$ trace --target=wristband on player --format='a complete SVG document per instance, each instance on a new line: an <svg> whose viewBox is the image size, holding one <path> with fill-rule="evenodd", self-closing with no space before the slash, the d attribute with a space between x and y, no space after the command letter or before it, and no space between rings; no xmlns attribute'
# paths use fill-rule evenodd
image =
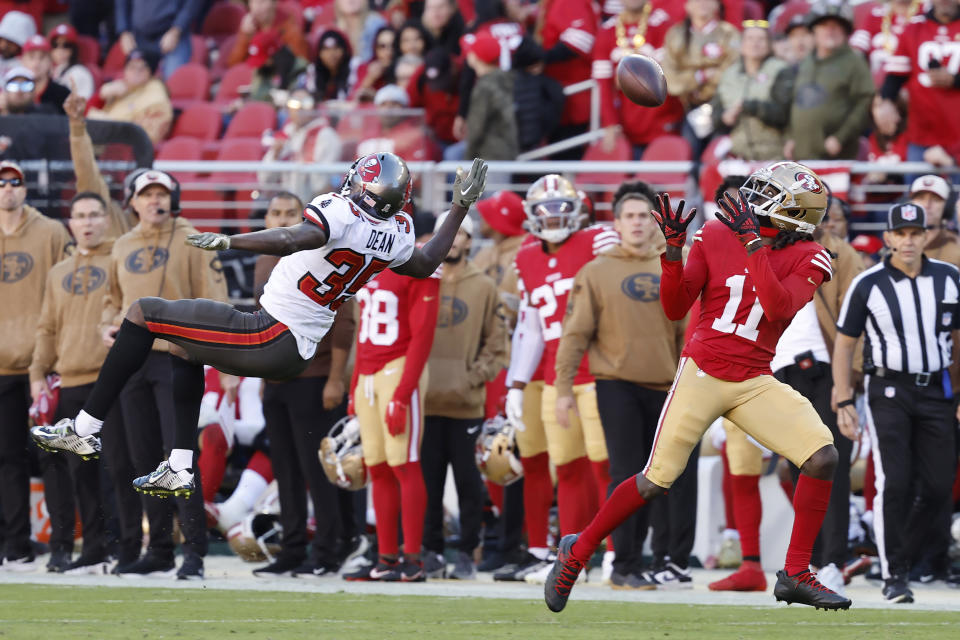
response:
<svg viewBox="0 0 960 640"><path fill-rule="evenodd" d="M837 408L839 409L854 405L856 401L852 398L846 400L838 402L837 404Z"/></svg>

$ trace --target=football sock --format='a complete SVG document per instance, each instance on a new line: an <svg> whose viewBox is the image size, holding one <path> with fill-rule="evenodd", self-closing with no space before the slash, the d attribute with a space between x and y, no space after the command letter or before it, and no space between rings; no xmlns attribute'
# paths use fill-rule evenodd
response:
<svg viewBox="0 0 960 640"><path fill-rule="evenodd" d="M203 366L175 356L171 356L173 403L175 422L175 431L172 445L174 449L194 450L197 445L197 432L201 405L205 387Z"/></svg>
<svg viewBox="0 0 960 640"><path fill-rule="evenodd" d="M597 510L606 500L608 492L612 489L611 484L611 478L609 472L609 460L604 460L599 462L591 461L591 465L592 469L598 497ZM608 536L606 540L606 548L608 552L614 551L613 540L612 536Z"/></svg>
<svg viewBox="0 0 960 640"><path fill-rule="evenodd" d="M808 570L814 542L820 530L828 505L832 484L832 480L822 480L801 474L797 483L793 502L795 514L793 529L789 546L786 554L785 569L788 575L792 576L802 571Z"/></svg>
<svg viewBox="0 0 960 640"><path fill-rule="evenodd" d="M84 412L98 419L105 417L128 380L141 368L149 355L154 341L154 335L146 329L124 318L114 344L109 351L101 368L96 382L83 407Z"/></svg>
<svg viewBox="0 0 960 640"><path fill-rule="evenodd" d="M224 505L237 503L242 505L244 512L252 510L257 500L267 487L269 483L268 479L255 471L248 468L242 472L239 481L234 491L224 503Z"/></svg>
<svg viewBox="0 0 960 640"><path fill-rule="evenodd" d="M81 410L75 419L74 428L76 433L80 436L84 437L98 433L102 428L103 424L103 420L99 420L93 417L85 411Z"/></svg>
<svg viewBox="0 0 960 640"><path fill-rule="evenodd" d="M400 513L400 485L386 462L368 467L371 480L373 504L376 520L378 549L381 556L390 556L395 559L398 554L398 521Z"/></svg>
<svg viewBox="0 0 960 640"><path fill-rule="evenodd" d="M530 457L520 457L524 473L523 484L524 520L526 527L529 547L546 548L550 508L553 501L553 486L549 470L549 457L547 452Z"/></svg>
<svg viewBox="0 0 960 640"><path fill-rule="evenodd" d="M560 536L581 531L589 522L596 510L595 506L596 498L596 490L592 481L587 481L590 476L589 460L585 456L561 465L556 465L557 483L557 499Z"/></svg>
<svg viewBox="0 0 960 640"><path fill-rule="evenodd" d="M549 557L550 553L549 548L545 547L529 547L528 552L539 560L545 560Z"/></svg>
<svg viewBox="0 0 960 640"><path fill-rule="evenodd" d="M426 510L427 494L419 462L409 462L391 469L399 484L400 490L402 507L401 511L404 540L404 556L409 557L419 554L421 549L425 514Z"/></svg>
<svg viewBox="0 0 960 640"><path fill-rule="evenodd" d="M869 512L873 511L873 505L876 494L876 478L874 464L872 455L868 455L866 459L866 465L863 483L864 511Z"/></svg>
<svg viewBox="0 0 960 640"><path fill-rule="evenodd" d="M171 469L176 472L192 468L193 454L192 449L184 449L176 448L172 450L168 459Z"/></svg>
<svg viewBox="0 0 960 640"><path fill-rule="evenodd" d="M730 479L731 491L733 495L734 517L741 542L742 556L747 557L759 557L759 532L762 515L762 505L759 487L759 475L731 475Z"/></svg>
<svg viewBox="0 0 960 640"><path fill-rule="evenodd" d="M201 433L201 445L197 463L200 473L204 479L204 502L213 502L225 472L227 455L229 448L222 430L218 424L214 423L206 426Z"/></svg>
<svg viewBox="0 0 960 640"><path fill-rule="evenodd" d="M636 475L629 478L616 487L590 523L581 533L579 538L572 548L572 555L585 564L603 539L632 514L647 503L640 494L636 483L637 479Z"/></svg>
<svg viewBox="0 0 960 640"><path fill-rule="evenodd" d="M273 481L274 475L272 468L272 464L268 455L263 452L258 450L253 455L247 465L245 471L250 471L262 477L267 484ZM242 483L243 476L240 478Z"/></svg>

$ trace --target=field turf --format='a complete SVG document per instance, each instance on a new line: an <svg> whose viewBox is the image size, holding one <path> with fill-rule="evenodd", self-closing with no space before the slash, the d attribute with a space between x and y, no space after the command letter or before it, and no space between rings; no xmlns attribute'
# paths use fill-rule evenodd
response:
<svg viewBox="0 0 960 640"><path fill-rule="evenodd" d="M848 612L824 612L796 606L731 606L572 601L561 615L550 614L541 601L454 597L394 596L347 593L332 594L235 591L220 589L167 589L31 585L0 585L0 639L54 640L59 638L134 639L250 638L267 639L306 638L357 640L496 638L575 640L629 638L694 639L735 638L822 638L830 640L864 639L959 638L960 616L959 612L915 611L907 609L854 609Z"/></svg>

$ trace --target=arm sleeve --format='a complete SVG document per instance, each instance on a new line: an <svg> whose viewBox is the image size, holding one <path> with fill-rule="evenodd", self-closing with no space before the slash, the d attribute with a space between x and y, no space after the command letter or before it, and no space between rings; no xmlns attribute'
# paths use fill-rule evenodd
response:
<svg viewBox="0 0 960 640"><path fill-rule="evenodd" d="M747 268L753 280L757 295L766 316L770 321L780 321L792 319L798 310L811 300L820 284L832 276L830 263L823 264L823 253L816 254L808 262L804 262L788 276L781 281L770 266L768 254L769 249L763 248L749 255L747 261Z"/></svg>
<svg viewBox="0 0 960 640"><path fill-rule="evenodd" d="M499 295L495 285L491 280L484 300L484 319L480 344L480 348L475 359L468 367L468 380L473 385L478 385L494 379L503 368L506 352L507 333L504 319L499 310Z"/></svg>
<svg viewBox="0 0 960 640"><path fill-rule="evenodd" d="M417 387L421 375L429 357L435 332L439 307L439 278L429 277L422 279L414 279L410 285L410 300L408 321L412 336L405 355L404 369L393 397L409 401L413 389Z"/></svg>
<svg viewBox="0 0 960 640"><path fill-rule="evenodd" d="M567 311L562 326L563 330L556 357L556 377L555 384L558 395L568 396L573 394L573 380L589 344L596 334L596 319L599 314L598 302L595 298L593 288L590 283L587 269L581 269L576 276L568 302Z"/></svg>
<svg viewBox="0 0 960 640"><path fill-rule="evenodd" d="M881 97L887 100L896 101L902 88L908 80L907 76L887 73L880 90Z"/></svg>
<svg viewBox="0 0 960 640"><path fill-rule="evenodd" d="M856 279L852 285L848 288L842 304L837 322L837 331L852 338L859 337L864 331L867 317L869 313L866 297L868 285L861 279Z"/></svg>
<svg viewBox="0 0 960 640"><path fill-rule="evenodd" d="M850 80L846 117L834 135L845 145L858 138L867 126L871 102L875 92L875 88L869 68L864 60L857 55L857 64L855 72Z"/></svg>
<svg viewBox="0 0 960 640"><path fill-rule="evenodd" d="M488 111L492 105L493 97L482 82L475 85L470 100L466 120L466 136L467 150L476 149L487 135L484 127L488 118Z"/></svg>
<svg viewBox="0 0 960 640"><path fill-rule="evenodd" d="M544 344L538 311L528 305L525 295L520 304L517 324L511 341L511 356L506 381L508 387L515 381L528 383L539 365L544 349Z"/></svg>
<svg viewBox="0 0 960 640"><path fill-rule="evenodd" d="M677 321L685 317L692 305L699 297L706 282L707 272L707 267L702 250L701 230L696 234L694 243L685 265L680 261L668 261L665 254L661 254L661 264L662 272L660 284L660 294L661 304L668 318Z"/></svg>
<svg viewBox="0 0 960 640"><path fill-rule="evenodd" d="M54 289L56 285L48 273L41 310L36 333L34 350L29 372L30 382L41 380L52 371L57 358L56 347L57 325L57 316Z"/></svg>

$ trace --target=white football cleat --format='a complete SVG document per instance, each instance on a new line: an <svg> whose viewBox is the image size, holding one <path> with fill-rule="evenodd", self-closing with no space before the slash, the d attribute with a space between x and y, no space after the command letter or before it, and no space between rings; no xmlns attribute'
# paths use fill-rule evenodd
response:
<svg viewBox="0 0 960 640"><path fill-rule="evenodd" d="M155 471L147 475L139 477L133 480L133 486L135 490L150 496L161 497L181 496L187 497L195 490L194 475L185 469L175 473L171 468L168 461L164 460Z"/></svg>
<svg viewBox="0 0 960 640"><path fill-rule="evenodd" d="M37 446L47 451L54 452L67 451L78 455L85 460L97 459L101 451L101 443L99 437L95 435L81 436L77 434L74 428L74 420L70 418L63 418L54 425L42 425L31 428L30 433Z"/></svg>

